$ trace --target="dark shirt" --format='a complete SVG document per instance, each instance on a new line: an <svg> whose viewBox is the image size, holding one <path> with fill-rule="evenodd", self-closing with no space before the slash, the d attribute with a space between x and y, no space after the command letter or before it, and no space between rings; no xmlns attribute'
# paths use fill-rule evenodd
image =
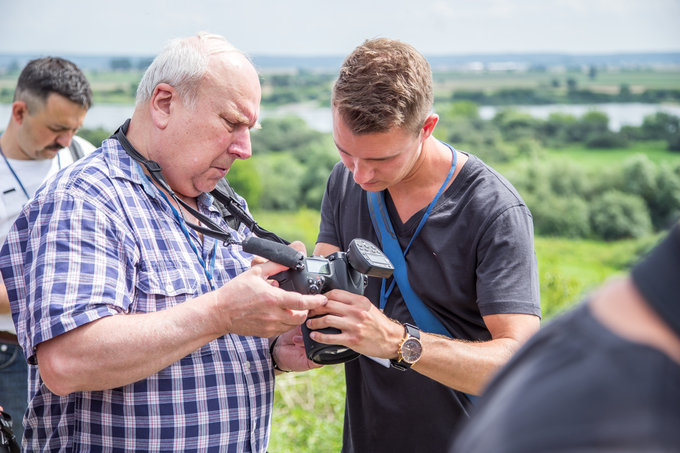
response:
<svg viewBox="0 0 680 453"><path fill-rule="evenodd" d="M583 452L680 452L680 366L660 351L644 345L630 342L614 334L594 319L587 305L583 305L547 325L525 345L491 383L473 414L469 424L460 435L450 452L480 453Z"/></svg>
<svg viewBox="0 0 680 453"><path fill-rule="evenodd" d="M483 341L491 338L481 316L502 313L519 313L540 315L538 276L533 244L533 227L530 213L517 193L505 179L472 155L454 181L442 195L406 256L410 284L416 293L452 334L454 338ZM346 364L347 393L343 452L388 452L445 451L457 422L467 417L470 403L465 395L411 370L404 372L383 367L364 357ZM318 241L335 245L345 251L353 238L363 238L379 245L368 211L365 191L355 184L349 171L339 162L330 176L322 205L322 219ZM385 202L402 249L406 247L424 213L424 209L402 224L388 195ZM401 322L414 322L396 286L386 304L385 315ZM374 304L379 305L380 279L370 278L365 294Z"/></svg>

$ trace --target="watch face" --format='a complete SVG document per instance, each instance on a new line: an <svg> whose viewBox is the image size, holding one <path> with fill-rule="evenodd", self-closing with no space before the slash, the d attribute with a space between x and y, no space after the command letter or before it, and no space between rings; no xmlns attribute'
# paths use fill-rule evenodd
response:
<svg viewBox="0 0 680 453"><path fill-rule="evenodd" d="M403 361L407 363L412 364L416 362L420 357L422 353L422 346L419 340L412 337L405 340L401 348L401 352Z"/></svg>

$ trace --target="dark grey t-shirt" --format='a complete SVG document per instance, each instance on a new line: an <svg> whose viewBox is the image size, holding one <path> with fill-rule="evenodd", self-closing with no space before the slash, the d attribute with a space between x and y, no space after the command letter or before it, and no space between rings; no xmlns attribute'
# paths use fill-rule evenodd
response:
<svg viewBox="0 0 680 453"><path fill-rule="evenodd" d="M575 309L559 317L546 326L523 347L493 380L469 422L449 451L471 453L579 452L620 453L631 452L660 453L680 452L680 366L660 351L644 345L630 342L612 333L593 317L587 304L582 304Z"/></svg>
<svg viewBox="0 0 680 453"><path fill-rule="evenodd" d="M538 273L533 244L533 227L530 213L510 183L471 154L459 174L437 203L405 258L412 288L455 338L484 341L491 338L482 319L483 315L506 313L540 314ZM445 451L460 417L466 417L470 403L464 395L410 370L406 372L385 368L362 356L346 365L347 395L343 452L384 452ZM352 180L352 174L339 162L331 173L322 205L320 232L317 241L332 244L345 251L353 238L363 238L379 245L368 211L366 193ZM386 194L386 204L402 249L406 247L424 213L425 208L402 225L390 197ZM386 304L385 315L403 322L414 323L396 285ZM380 279L370 278L365 294L374 304L379 305Z"/></svg>

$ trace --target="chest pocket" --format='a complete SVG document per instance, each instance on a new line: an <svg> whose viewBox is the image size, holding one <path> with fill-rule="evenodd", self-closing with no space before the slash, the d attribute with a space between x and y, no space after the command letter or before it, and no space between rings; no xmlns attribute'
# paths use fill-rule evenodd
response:
<svg viewBox="0 0 680 453"><path fill-rule="evenodd" d="M192 267L193 262L183 262L169 257L165 259L146 258L138 263L135 284L136 296L133 303L132 311L141 312L153 312L170 308L186 300L197 296L200 286L199 279L201 278Z"/></svg>

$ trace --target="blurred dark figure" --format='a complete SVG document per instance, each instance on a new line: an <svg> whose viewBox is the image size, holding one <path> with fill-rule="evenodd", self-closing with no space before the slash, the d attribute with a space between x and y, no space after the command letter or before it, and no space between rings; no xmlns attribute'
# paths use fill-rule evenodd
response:
<svg viewBox="0 0 680 453"><path fill-rule="evenodd" d="M5 412L0 405L0 453L19 453L20 449L18 442L12 428L13 426L13 422L11 416Z"/></svg>
<svg viewBox="0 0 680 453"><path fill-rule="evenodd" d="M633 452L680 452L680 224L677 224L664 241L634 267L630 275L606 284L585 303L550 323L531 339L491 382L479 405L451 448L451 452L517 453L559 451Z"/></svg>

